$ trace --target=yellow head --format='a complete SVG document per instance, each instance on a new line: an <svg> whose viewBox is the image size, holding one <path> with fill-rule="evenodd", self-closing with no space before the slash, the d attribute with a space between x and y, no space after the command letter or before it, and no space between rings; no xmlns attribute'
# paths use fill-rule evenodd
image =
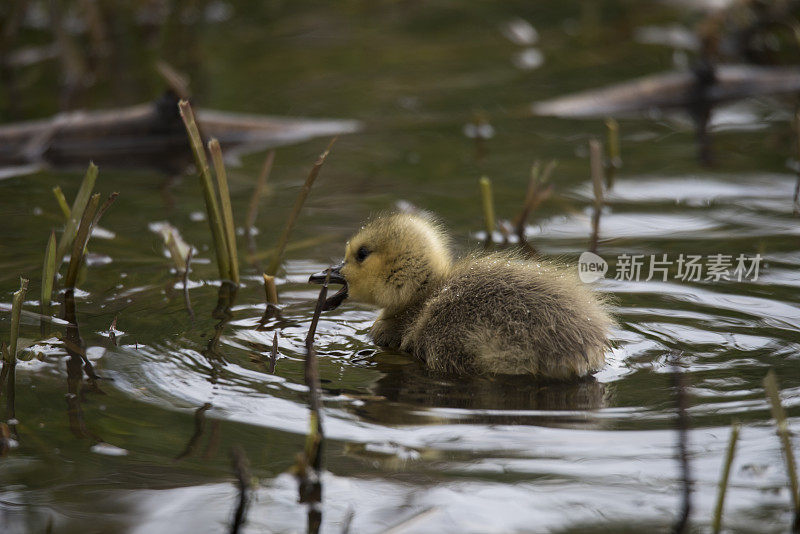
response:
<svg viewBox="0 0 800 534"><path fill-rule="evenodd" d="M361 302L373 304L390 311L402 309L425 297L428 293L450 270L451 260L447 238L439 227L432 221L419 215L398 213L378 217L368 223L350 239L346 246L344 262L336 269L345 283L348 296ZM320 281L319 275L314 275L310 281Z"/></svg>

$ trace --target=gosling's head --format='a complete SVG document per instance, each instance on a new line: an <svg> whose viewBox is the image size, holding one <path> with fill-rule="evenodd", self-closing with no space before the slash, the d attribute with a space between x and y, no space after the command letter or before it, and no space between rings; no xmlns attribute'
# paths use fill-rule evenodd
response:
<svg viewBox="0 0 800 534"><path fill-rule="evenodd" d="M401 310L427 295L433 286L446 275L451 263L448 239L435 222L425 216L405 213L397 213L374 218L363 227L346 244L344 261L331 270L330 282L344 283L344 288L326 302L326 309L333 309L349 296L355 300L391 310ZM326 272L313 275L310 282L320 283L325 280Z"/></svg>

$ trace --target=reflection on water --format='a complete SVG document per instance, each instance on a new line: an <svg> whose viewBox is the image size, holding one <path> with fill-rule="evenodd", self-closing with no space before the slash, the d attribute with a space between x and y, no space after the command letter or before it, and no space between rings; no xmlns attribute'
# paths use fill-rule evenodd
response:
<svg viewBox="0 0 800 534"><path fill-rule="evenodd" d="M509 218L522 210L532 162L556 159L552 194L529 213L521 234L543 255L574 262L589 245L593 200L586 149L589 137L604 135L603 121L572 121L518 115L532 102L661 70L672 52L642 54L628 39L636 25L673 22L672 8L609 3L627 11L623 21L604 11L594 37L580 28L593 18L581 1L545 7L532 3L403 4L351 5L344 12L321 4L252 5L201 39L214 80L192 71L194 89L205 105L262 114L353 117L366 121L366 131L339 139L300 217L278 283L280 305L265 305L262 272L244 267L239 291L217 281L202 198L193 175L173 186L174 206L165 205L158 191L163 175L100 169L101 188L120 191L119 204L102 223L111 232L93 237L91 249L107 260L90 266L81 290L64 294L64 317L15 369L18 445L0 460L0 530L7 532L70 532L199 532L228 530L239 498L229 452L241 445L256 479L243 532L303 530L308 519L289 469L302 449L309 426L304 370L305 340L318 290L307 278L342 256L341 244L370 213L390 208L399 199L436 212L453 231L458 252L480 248L481 208L476 180L484 173L492 177L498 216ZM367 334L377 311L350 302L320 318L317 337L326 444L321 531L379 532L400 525L407 532L610 532L667 531L680 511L681 479L676 454L672 353L682 352L680 365L688 382L688 448L694 482L692 524L701 530L709 526L732 417L743 423L724 514L725 527L738 532L785 532L792 519L784 466L760 380L770 367L780 376L791 430L800 431L800 276L800 227L791 212L795 175L784 167L793 150L788 111L771 101L744 101L734 110L740 124L714 133L719 168L705 171L694 162L691 129L655 120L620 121L623 164L605 198L597 250L610 269L594 287L614 299L618 325L606 367L586 381L564 384L505 377L458 377L433 374L407 355L376 349ZM21 273L38 280L46 236L63 222L52 199L52 186L60 182L71 199L80 176L45 172L1 181L0 301L8 302ZM758 280L613 280L620 254L719 254L763 256ZM252 239L261 260L266 259L311 162L323 146L312 143L277 150ZM189 287L195 318L191 318L159 237L147 225L166 219L196 248ZM241 225L264 157L257 154L229 172L234 211ZM534 70L519 70L512 59L534 44L546 60ZM39 318L21 328L26 344L39 340ZM478 117L483 125L479 145L462 131ZM36 102L50 97L35 86L28 93ZM6 314L0 311L0 339L7 336ZM29 79L51 79L34 66ZM18 110L37 108L25 100Z"/></svg>
<svg viewBox="0 0 800 534"><path fill-rule="evenodd" d="M75 437L81 439L88 438L95 444L102 442L101 438L87 429L81 404L86 392L97 394L103 394L97 383L99 379L86 355L86 346L80 334L76 312L74 288L65 289L63 296L63 318L68 323L65 327L65 335L62 341L69 358L66 364L67 370L67 386L68 392L66 396L68 417L70 429ZM84 373L86 374L87 381L84 385Z"/></svg>
<svg viewBox="0 0 800 534"><path fill-rule="evenodd" d="M593 377L570 383L533 381L528 378L511 376L485 377L444 377L432 374L420 365L406 365L399 367L379 364L376 369L385 373L371 388L372 395L354 410L360 418L387 424L406 424L423 422L430 417L456 420L470 424L522 424L565 425L578 423L584 416L584 412L604 408L606 404L606 387Z"/></svg>

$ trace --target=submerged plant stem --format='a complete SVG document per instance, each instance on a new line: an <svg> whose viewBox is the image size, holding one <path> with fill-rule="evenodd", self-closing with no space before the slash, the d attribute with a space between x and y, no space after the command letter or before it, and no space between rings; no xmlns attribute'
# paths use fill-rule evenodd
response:
<svg viewBox="0 0 800 534"><path fill-rule="evenodd" d="M219 272L221 278L230 278L230 270L228 249L225 234L211 174L199 129L189 102L181 100L178 105L187 132L204 195L208 218L216 253Z"/></svg>
<svg viewBox="0 0 800 534"><path fill-rule="evenodd" d="M222 209L223 223L226 236L226 245L228 256L228 261L230 270L229 277L235 284L239 285L239 276L238 255L236 245L236 240L231 201L226 171L220 145L217 139L211 139L208 144L209 151L211 154L218 185L220 201Z"/></svg>
<svg viewBox="0 0 800 534"><path fill-rule="evenodd" d="M237 481L238 491L238 502L230 532L233 534L238 534L246 519L246 512L251 490L249 462L243 449L238 445L233 447L231 453L233 469Z"/></svg>
<svg viewBox="0 0 800 534"><path fill-rule="evenodd" d="M778 383L774 371L770 370L763 380L766 396L770 402L772 415L775 420L777 428L777 433L782 445L790 487L793 507L796 515L795 520L795 527L797 527L800 516L800 497L798 480L794 455L792 449L790 436L785 412L781 402Z"/></svg>
<svg viewBox="0 0 800 534"><path fill-rule="evenodd" d="M739 436L741 426L738 421L734 421L731 426L731 433L723 468L722 474L718 488L718 493L712 525L712 529L715 534L719 533L721 528L723 508L728 485L731 466L735 455L736 444Z"/></svg>
<svg viewBox="0 0 800 534"><path fill-rule="evenodd" d="M269 367L269 373L274 374L276 366L277 359L278 353L279 335L278 330L275 330L273 338L273 344L271 349Z"/></svg>
<svg viewBox="0 0 800 534"><path fill-rule="evenodd" d="M673 528L674 534L684 534L689 532L692 507L691 495L692 491L692 484L688 446L689 424L688 405L689 403L685 373L679 371L677 367L673 372L673 378L676 391L678 446L678 458L681 470L682 490L681 507L678 518Z"/></svg>

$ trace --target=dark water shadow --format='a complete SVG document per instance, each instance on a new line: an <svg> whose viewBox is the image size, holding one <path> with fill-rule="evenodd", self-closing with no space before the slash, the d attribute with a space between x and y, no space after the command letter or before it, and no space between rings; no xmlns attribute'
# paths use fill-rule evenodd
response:
<svg viewBox="0 0 800 534"><path fill-rule="evenodd" d="M65 349L69 356L66 364L67 368L67 385L68 393L66 397L69 426L74 436L80 439L90 439L94 445L104 440L87 428L82 407L82 402L86 393L104 394L97 383L100 379L86 355L86 345L80 334L76 313L76 308L74 296L74 289L68 289L64 292L63 301L63 318L68 322L62 341ZM84 373L87 379L84 383Z"/></svg>
<svg viewBox="0 0 800 534"><path fill-rule="evenodd" d="M446 375L430 372L420 364L402 365L378 363L376 369L386 372L372 387L373 397L364 399L364 404L354 409L360 417L385 424L407 424L418 421L420 408L440 409L458 411L458 421L473 424L517 424L562 425L586 420L586 412L604 408L608 403L609 391L592 376L572 381L538 380L528 376L468 376ZM398 404L408 406L407 410L399 409Z"/></svg>

